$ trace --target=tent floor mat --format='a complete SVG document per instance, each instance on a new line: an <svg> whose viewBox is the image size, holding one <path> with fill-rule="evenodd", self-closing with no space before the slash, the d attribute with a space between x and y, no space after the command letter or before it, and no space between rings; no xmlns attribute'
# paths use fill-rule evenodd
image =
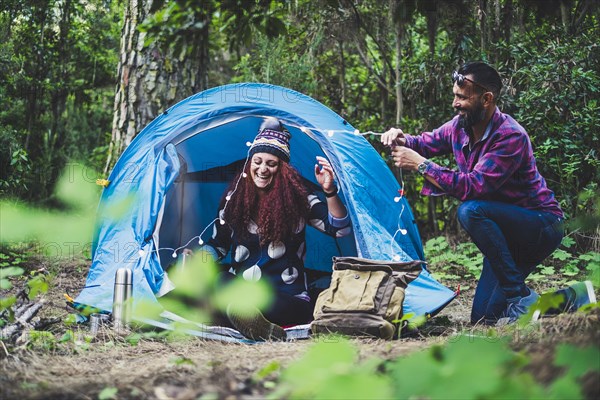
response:
<svg viewBox="0 0 600 400"><path fill-rule="evenodd" d="M176 331L192 335L205 340L212 340L233 343L243 343L248 344L263 343L246 338L238 331L232 328L221 326L211 326L188 320L176 314L169 311L165 311L160 314L161 319L157 320L146 318L141 318L135 319L139 322L165 330ZM303 325L298 325L284 328L287 334L287 341L291 341L303 339L308 339L310 336L310 323Z"/></svg>

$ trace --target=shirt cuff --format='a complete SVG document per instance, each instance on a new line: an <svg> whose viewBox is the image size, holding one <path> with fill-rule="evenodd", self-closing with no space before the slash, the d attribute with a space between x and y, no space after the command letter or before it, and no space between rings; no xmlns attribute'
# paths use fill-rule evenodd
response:
<svg viewBox="0 0 600 400"><path fill-rule="evenodd" d="M421 191L422 196L423 195L432 196L441 196L447 194L447 193L441 190L434 185L428 181L425 181L425 182Z"/></svg>
<svg viewBox="0 0 600 400"><path fill-rule="evenodd" d="M337 218L328 213L329 224L330 223L332 227L337 228L343 228L349 225L350 221L348 212L347 214L346 212L346 216L342 218Z"/></svg>
<svg viewBox="0 0 600 400"><path fill-rule="evenodd" d="M435 196L439 196L447 194L446 192L440 189L432 183L429 180L425 179L421 193L423 195ZM424 175L428 176L434 179L438 184L443 185L439 181L441 167L431 161L427 166Z"/></svg>
<svg viewBox="0 0 600 400"><path fill-rule="evenodd" d="M405 134L404 136L405 142L404 146L406 147L414 150L414 146L413 146L416 139L414 136Z"/></svg>

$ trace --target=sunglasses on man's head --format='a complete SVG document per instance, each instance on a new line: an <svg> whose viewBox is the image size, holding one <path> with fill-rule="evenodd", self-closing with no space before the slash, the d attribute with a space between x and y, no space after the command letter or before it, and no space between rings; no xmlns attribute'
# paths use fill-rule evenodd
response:
<svg viewBox="0 0 600 400"><path fill-rule="evenodd" d="M470 79L456 71L454 71L452 75L452 81L457 83L458 86L461 87L464 85L465 81L468 81L482 88L486 91L492 91L480 84L471 79Z"/></svg>

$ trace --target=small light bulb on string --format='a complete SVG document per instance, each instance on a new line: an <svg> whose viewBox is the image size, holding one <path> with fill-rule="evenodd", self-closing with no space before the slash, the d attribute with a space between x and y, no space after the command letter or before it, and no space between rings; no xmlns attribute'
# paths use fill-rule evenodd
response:
<svg viewBox="0 0 600 400"><path fill-rule="evenodd" d="M398 190L399 196L398 196L394 198L394 202L398 203L404 195L404 191L402 188Z"/></svg>
<svg viewBox="0 0 600 400"><path fill-rule="evenodd" d="M199 237L198 243L201 247L204 243L204 241L200 238Z"/></svg>
<svg viewBox="0 0 600 400"><path fill-rule="evenodd" d="M248 176L247 173L244 172L242 175L243 178L246 178Z"/></svg>
<svg viewBox="0 0 600 400"><path fill-rule="evenodd" d="M139 256L142 257L145 255L145 251L142 249L141 248L138 252Z"/></svg>
<svg viewBox="0 0 600 400"><path fill-rule="evenodd" d="M403 213L405 208L405 204L402 204L400 212L398 216L398 228L392 237L390 245L390 253L394 253L393 246L395 242L396 237L399 233L404 236L408 233L407 229L401 228L402 218ZM403 198L405 193L403 188L404 184L402 177L402 172L400 169L400 189L398 189L398 196L393 198L397 204ZM395 261L400 261L401 258L399 254L394 254L393 259Z"/></svg>
<svg viewBox="0 0 600 400"><path fill-rule="evenodd" d="M225 220L221 219L219 219L219 221L220 225L224 225L225 224Z"/></svg>
<svg viewBox="0 0 600 400"><path fill-rule="evenodd" d="M177 258L177 253L175 250L172 254L172 258Z"/></svg>
<svg viewBox="0 0 600 400"><path fill-rule="evenodd" d="M358 136L359 134L360 136L360 131L357 129L355 129L353 133L353 134Z"/></svg>
<svg viewBox="0 0 600 400"><path fill-rule="evenodd" d="M248 146L249 148L252 144L252 142L248 141L246 143L247 148Z"/></svg>
<svg viewBox="0 0 600 400"><path fill-rule="evenodd" d="M227 195L225 199L227 200L225 201L230 201L231 200L231 196L229 195Z"/></svg>
<svg viewBox="0 0 600 400"><path fill-rule="evenodd" d="M332 130L328 130L327 134L330 138L331 137L334 135L334 131Z"/></svg>

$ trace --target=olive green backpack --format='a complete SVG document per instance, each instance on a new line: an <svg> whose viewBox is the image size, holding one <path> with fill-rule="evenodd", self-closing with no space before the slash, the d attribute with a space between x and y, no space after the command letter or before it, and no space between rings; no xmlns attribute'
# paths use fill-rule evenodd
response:
<svg viewBox="0 0 600 400"><path fill-rule="evenodd" d="M407 285L419 276L422 268L423 261L395 262L371 260L355 257L333 257L333 272L330 286L318 295L314 312L314 320L311 324L311 330L313 334L329 333L338 333L351 336L367 336L388 339L394 338L397 334L398 323L402 317L402 308Z"/></svg>

